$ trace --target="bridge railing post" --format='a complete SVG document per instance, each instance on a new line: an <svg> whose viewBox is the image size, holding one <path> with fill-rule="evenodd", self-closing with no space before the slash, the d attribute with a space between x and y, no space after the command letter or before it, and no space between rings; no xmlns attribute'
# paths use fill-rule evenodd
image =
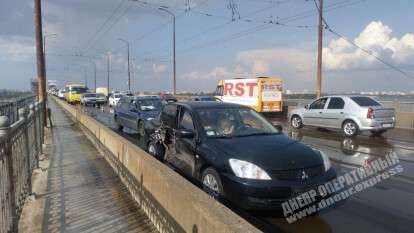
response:
<svg viewBox="0 0 414 233"><path fill-rule="evenodd" d="M10 133L11 127L9 117L5 116L0 116L0 141L3 146L3 151L0 151L0 156L1 164L6 165L2 169L6 169L7 171L0 179L1 179L3 187L7 187L7 190L0 190L0 198L3 200L0 200L4 206L4 208L0 209L3 213L1 213L4 217L0 223L0 230L6 232L17 232L17 226L18 220L16 204L16 193L14 171L13 159L12 154L12 142Z"/></svg>
<svg viewBox="0 0 414 233"><path fill-rule="evenodd" d="M29 136L33 138L34 147L35 151L35 164L37 170L39 167L39 156L41 152L41 149L40 140L38 137L38 130L40 130L40 128L38 125L38 113L37 109L34 104L32 104L28 107L30 108L30 113L33 123L33 135L31 135Z"/></svg>
<svg viewBox="0 0 414 233"><path fill-rule="evenodd" d="M19 116L19 120L23 120L23 134L24 138L23 138L25 150L26 153L23 155L27 161L27 175L27 179L28 191L29 195L32 194L31 169L31 161L30 155L31 153L29 143L29 120L28 115L27 108L20 108L18 111Z"/></svg>

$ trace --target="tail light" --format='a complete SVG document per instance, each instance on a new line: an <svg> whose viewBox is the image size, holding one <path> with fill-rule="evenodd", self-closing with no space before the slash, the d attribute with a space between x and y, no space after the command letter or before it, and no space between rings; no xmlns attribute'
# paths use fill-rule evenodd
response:
<svg viewBox="0 0 414 233"><path fill-rule="evenodd" d="M367 117L369 119L374 119L375 117L374 109L370 108L368 108Z"/></svg>

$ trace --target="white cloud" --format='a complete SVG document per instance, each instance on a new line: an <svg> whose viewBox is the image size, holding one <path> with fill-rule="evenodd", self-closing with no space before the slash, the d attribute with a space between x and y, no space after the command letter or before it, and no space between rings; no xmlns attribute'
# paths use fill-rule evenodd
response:
<svg viewBox="0 0 414 233"><path fill-rule="evenodd" d="M20 36L0 36L0 59L2 60L18 62L25 61L29 59L33 59L35 53L35 49L34 42L33 38Z"/></svg>
<svg viewBox="0 0 414 233"><path fill-rule="evenodd" d="M244 71L244 70L241 66L237 66L233 71L228 70L226 67L220 66L216 66L209 71L205 73L200 72L198 71L194 71L183 75L182 77L183 79L192 80L218 80L222 79L233 78L248 77L248 73Z"/></svg>
<svg viewBox="0 0 414 233"><path fill-rule="evenodd" d="M411 33L407 33L399 39L392 36L392 32L391 28L379 21L373 21L367 25L363 31L352 41L362 48L363 48L373 52L377 56L385 60L398 64L411 64L414 57L414 35ZM354 46L342 38L330 41L328 48L323 48L324 68L332 70L354 68L369 67L377 64L374 57L367 54Z"/></svg>
<svg viewBox="0 0 414 233"><path fill-rule="evenodd" d="M209 70L205 71L195 70L180 76L184 79L200 81L206 84L213 84L219 79L240 78L238 77L248 78L260 76L274 76L283 78L286 87L292 89L305 87L310 90L315 86L316 66L316 53L315 48L313 45L309 50L297 48L263 48L240 51L236 54L233 64L216 66ZM371 51L377 56L394 64L399 65L409 65L414 64L414 34L407 33L399 38L392 34L391 28L380 22L375 21L368 24L365 28L353 41L355 44ZM342 38L330 40L327 47L323 48L323 68L326 70L337 71L350 69L369 68L382 66L374 57L367 54ZM349 75L345 75L335 72L331 72L326 74L325 82L332 87L336 85L333 80L339 77L345 79ZM377 78L383 74L367 74L375 78ZM366 72L361 76L357 78L366 77ZM344 86L340 86L340 90L343 90ZM341 81L336 79L335 82Z"/></svg>

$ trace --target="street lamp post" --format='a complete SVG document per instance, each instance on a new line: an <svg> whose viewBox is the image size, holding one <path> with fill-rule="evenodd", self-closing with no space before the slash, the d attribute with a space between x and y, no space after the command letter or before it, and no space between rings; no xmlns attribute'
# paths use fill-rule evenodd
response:
<svg viewBox="0 0 414 233"><path fill-rule="evenodd" d="M126 43L127 47L127 55L128 71L128 89L130 93L131 90L131 85L130 68L130 43L126 40L121 38L117 39L125 43Z"/></svg>
<svg viewBox="0 0 414 233"><path fill-rule="evenodd" d="M96 62L94 62L91 58L90 62L93 64L94 70L94 91L96 94L96 90L97 86L95 85L97 85L96 74Z"/></svg>
<svg viewBox="0 0 414 233"><path fill-rule="evenodd" d="M168 7L163 6L159 8L158 9L165 12L169 14L173 17L173 94L176 95L176 36L175 29L176 25L175 20L176 17L175 14L170 11L166 9Z"/></svg>
<svg viewBox="0 0 414 233"><path fill-rule="evenodd" d="M111 63L110 65L111 61L111 54L109 51L107 54L107 86L108 96L110 92L110 69Z"/></svg>

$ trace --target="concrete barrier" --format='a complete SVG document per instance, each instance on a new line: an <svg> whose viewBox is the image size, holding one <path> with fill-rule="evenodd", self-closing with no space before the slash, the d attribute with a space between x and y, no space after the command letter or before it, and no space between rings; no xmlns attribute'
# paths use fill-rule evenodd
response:
<svg viewBox="0 0 414 233"><path fill-rule="evenodd" d="M53 98L60 106L68 112L70 116L82 126L89 137L99 148L105 152L106 158L125 184L136 201L143 209L160 232L226 232L231 233L241 232L245 233L252 232L261 232L225 206L211 198L200 189L183 178L178 174L121 136L117 134L93 118L81 112L79 108L68 104L56 98Z"/></svg>
<svg viewBox="0 0 414 233"><path fill-rule="evenodd" d="M396 128L409 129L414 129L414 112L396 112Z"/></svg>

